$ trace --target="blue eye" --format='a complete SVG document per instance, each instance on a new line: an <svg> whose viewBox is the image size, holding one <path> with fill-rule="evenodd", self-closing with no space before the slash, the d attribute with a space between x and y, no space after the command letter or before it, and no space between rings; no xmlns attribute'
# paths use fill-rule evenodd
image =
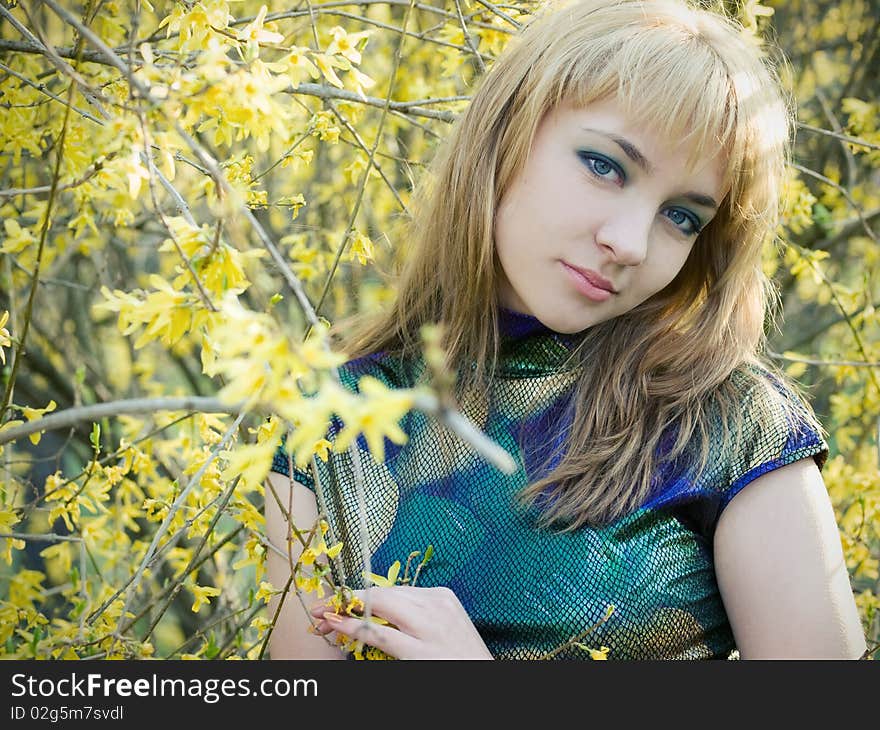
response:
<svg viewBox="0 0 880 730"><path fill-rule="evenodd" d="M694 236L698 235L702 227L701 221L696 215L685 209L677 208L669 208L667 211L667 217L687 235Z"/></svg>
<svg viewBox="0 0 880 730"><path fill-rule="evenodd" d="M622 182L626 179L622 168L610 159L600 154L589 152L578 152L579 156L584 160L587 167L593 175L604 180L610 180L616 182Z"/></svg>

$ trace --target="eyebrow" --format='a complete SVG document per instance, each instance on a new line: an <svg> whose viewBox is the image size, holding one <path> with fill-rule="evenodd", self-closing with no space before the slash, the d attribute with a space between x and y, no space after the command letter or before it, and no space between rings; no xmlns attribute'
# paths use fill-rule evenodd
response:
<svg viewBox="0 0 880 730"><path fill-rule="evenodd" d="M583 126L582 130L601 135L611 140L619 146L627 156L647 174L653 174L654 170L650 162L638 148L626 139L615 134ZM717 209L719 206L713 197L693 191L683 194L681 197L703 207Z"/></svg>

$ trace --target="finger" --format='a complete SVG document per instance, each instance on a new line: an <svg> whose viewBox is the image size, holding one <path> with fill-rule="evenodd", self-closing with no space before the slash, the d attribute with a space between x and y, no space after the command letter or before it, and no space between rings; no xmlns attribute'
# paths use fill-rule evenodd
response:
<svg viewBox="0 0 880 730"><path fill-rule="evenodd" d="M321 636L325 635L333 630L327 621L321 618L308 627L308 631L313 634Z"/></svg>
<svg viewBox="0 0 880 730"><path fill-rule="evenodd" d="M391 586L383 587L373 586L365 590L361 589L351 591L352 595L364 603L369 602L371 615L379 616L396 625L406 632L413 628L413 620L417 612L426 606L425 599L430 589L418 588L407 586ZM334 610L325 603L314 605L310 611L315 618L323 617L324 612Z"/></svg>
<svg viewBox="0 0 880 730"><path fill-rule="evenodd" d="M360 589L347 591L352 597L362 604L367 600L367 590L369 590L369 598L371 606L371 614L391 609L393 611L400 602L406 600L411 596L408 592L414 590L410 587L398 586L379 587L373 586L366 590ZM330 611L335 613L334 607L328 599L309 606L309 611L314 618L321 618L325 612Z"/></svg>
<svg viewBox="0 0 880 730"><path fill-rule="evenodd" d="M332 630L363 642L379 649L389 655L401 660L413 655L418 642L412 637L392 627L352 617L346 617L328 612L324 617Z"/></svg>
<svg viewBox="0 0 880 730"><path fill-rule="evenodd" d="M326 601L320 601L308 607L309 613L315 618L321 618L325 612L332 611L332 606Z"/></svg>

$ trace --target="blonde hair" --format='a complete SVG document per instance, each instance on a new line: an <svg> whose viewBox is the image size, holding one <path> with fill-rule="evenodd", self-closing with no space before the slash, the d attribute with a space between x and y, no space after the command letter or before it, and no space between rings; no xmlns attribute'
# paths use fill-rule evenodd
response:
<svg viewBox="0 0 880 730"><path fill-rule="evenodd" d="M553 484L553 500L543 512L540 524L564 529L606 523L636 509L648 495L659 464L657 451L671 423L676 425L674 442L663 445L668 459L696 451L695 469L705 468L714 419L720 418L726 439L734 438L744 425L740 406L745 392L757 386L784 408L792 407L759 373L772 368L759 358L774 292L762 270L762 247L776 232L780 189L790 146L791 115L774 70L756 44L735 22L721 15L674 0L579 0L552 4L530 22L494 63L442 146L416 192L407 236L412 246L399 277L396 299L387 311L359 316L334 328L351 358L382 350L403 357L418 356L420 325L442 321L449 363L459 375L460 393L491 378L498 359L497 300L498 264L493 242L495 209L526 161L542 116L564 101L583 106L615 95L630 115L671 139L686 140L695 161L722 149L727 153L726 195L716 216L700 234L681 272L669 286L627 313L588 329L572 357L584 364L574 386L574 418L563 459L550 474L526 487L520 495L524 504L533 503Z"/></svg>

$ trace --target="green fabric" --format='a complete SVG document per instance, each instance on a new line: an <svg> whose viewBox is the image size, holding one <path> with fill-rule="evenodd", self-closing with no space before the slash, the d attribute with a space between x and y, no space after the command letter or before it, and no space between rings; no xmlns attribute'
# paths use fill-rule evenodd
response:
<svg viewBox="0 0 880 730"><path fill-rule="evenodd" d="M386 441L386 459L381 465L374 462L361 438L357 442L364 470L373 573L386 574L392 563L433 544L434 555L419 577L419 586L447 586L456 593L495 658L532 660L558 648L602 619L610 605L615 608L607 620L554 658L589 659L588 649L609 648L608 659L727 658L735 646L713 570L712 537L720 513L737 492L762 473L811 455L821 467L829 451L821 435L801 423L790 423L780 414L770 429L749 428L732 453L712 453L708 472L696 478L672 471L658 476L658 487L639 509L608 526L560 533L535 529L533 512L516 507L513 496L538 475L545 458L563 440L571 417L571 392L576 372L564 363L577 339L550 331L533 317L501 310L502 362L488 392L463 399L462 411L519 461L520 469L510 477L501 473L431 418L415 411L400 421L410 440L401 447ZM327 496L328 518L345 546L342 555L350 586L363 587L356 499L350 457L345 452L317 465ZM391 387L412 386L422 365L378 353L348 363L341 369L345 386L356 391L359 377L369 374ZM272 469L288 475L288 458L280 448ZM314 489L311 475L295 469L295 479ZM769 406L746 399L743 406L752 414ZM335 417L327 434L331 441L343 425ZM795 398L774 380L778 390Z"/></svg>

